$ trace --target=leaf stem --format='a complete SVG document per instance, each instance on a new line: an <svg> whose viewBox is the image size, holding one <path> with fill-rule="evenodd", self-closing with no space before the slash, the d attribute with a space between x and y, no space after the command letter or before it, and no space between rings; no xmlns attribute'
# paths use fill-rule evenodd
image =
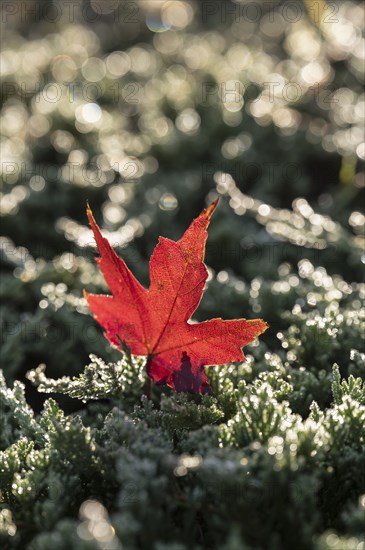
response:
<svg viewBox="0 0 365 550"><path fill-rule="evenodd" d="M146 383L146 396L149 401L151 398L151 380L148 376L147 378Z"/></svg>
<svg viewBox="0 0 365 550"><path fill-rule="evenodd" d="M146 396L149 401L151 398L151 380L148 373L152 358L152 356L150 355L148 355L147 360L145 366L147 374L146 385Z"/></svg>

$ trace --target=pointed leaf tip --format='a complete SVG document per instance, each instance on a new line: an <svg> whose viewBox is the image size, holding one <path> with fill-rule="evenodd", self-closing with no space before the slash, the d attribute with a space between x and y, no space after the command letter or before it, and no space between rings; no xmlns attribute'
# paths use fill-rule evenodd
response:
<svg viewBox="0 0 365 550"><path fill-rule="evenodd" d="M205 209L204 214L210 219L219 202L219 197L214 201Z"/></svg>
<svg viewBox="0 0 365 550"><path fill-rule="evenodd" d="M86 211L89 222L91 225L94 221L95 224L95 220L90 206L89 201L87 201L86 206Z"/></svg>

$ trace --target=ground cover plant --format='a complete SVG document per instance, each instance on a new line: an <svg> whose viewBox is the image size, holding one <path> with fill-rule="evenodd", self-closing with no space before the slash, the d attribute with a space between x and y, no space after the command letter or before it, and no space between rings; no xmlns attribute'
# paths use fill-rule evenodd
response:
<svg viewBox="0 0 365 550"><path fill-rule="evenodd" d="M320 3L174 2L85 1L71 11L68 3L28 1L2 3L1 110L3 157L1 264L0 495L0 543L2 548L36 550L103 549L204 550L365 550L365 422L364 309L363 165L362 4L353 1ZM145 289L150 285L149 261L161 235L178 243L191 222L219 196L206 244L207 277L199 309L188 311L199 324L211 319L263 319L270 327L244 348L245 362L240 357L205 368L206 392L173 391L200 388L149 382L145 357L134 354L122 337L112 346L91 313L84 289L91 295L106 295L112 290L95 261L99 254L84 208L88 199L102 234Z"/></svg>

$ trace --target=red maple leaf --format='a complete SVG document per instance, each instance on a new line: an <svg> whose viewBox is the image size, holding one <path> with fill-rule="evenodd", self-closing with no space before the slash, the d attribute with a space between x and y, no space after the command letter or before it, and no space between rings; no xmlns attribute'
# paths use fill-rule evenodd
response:
<svg viewBox="0 0 365 550"><path fill-rule="evenodd" d="M189 319L200 303L208 273L203 262L207 237L207 228L218 201L217 199L195 219L179 241L173 241L161 236L150 260L150 286L147 290L137 280L124 262L115 252L107 240L103 238L88 205L87 213L101 257L96 259L113 296L84 293L95 318L105 330L105 335L111 343L120 348L121 341L125 343L134 355L147 356L147 371L150 378L157 383L166 384L177 391L208 392L210 388L204 366L222 364L234 361L244 361L245 357L241 348L267 329L268 325L263 320L223 320L218 318L199 323L189 323Z"/></svg>

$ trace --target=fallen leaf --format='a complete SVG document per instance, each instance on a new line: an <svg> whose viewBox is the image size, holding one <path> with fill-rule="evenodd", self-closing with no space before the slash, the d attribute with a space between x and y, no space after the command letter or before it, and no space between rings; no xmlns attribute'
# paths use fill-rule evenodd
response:
<svg viewBox="0 0 365 550"><path fill-rule="evenodd" d="M166 384L175 390L202 393L210 392L210 388L204 367L245 360L242 348L267 329L269 325L260 319L223 320L218 318L199 323L188 322L200 303L208 273L204 263L205 245L207 238L207 228L219 200L215 200L195 219L179 241L173 241L161 236L150 260L150 286L147 290L137 280L124 262L115 252L107 240L103 237L88 205L87 213L100 255L97 262L111 291L111 296L85 293L88 304L95 318L105 330L105 335L111 343L120 348L121 340L130 348L132 355L147 356L146 368L149 376L155 383Z"/></svg>

